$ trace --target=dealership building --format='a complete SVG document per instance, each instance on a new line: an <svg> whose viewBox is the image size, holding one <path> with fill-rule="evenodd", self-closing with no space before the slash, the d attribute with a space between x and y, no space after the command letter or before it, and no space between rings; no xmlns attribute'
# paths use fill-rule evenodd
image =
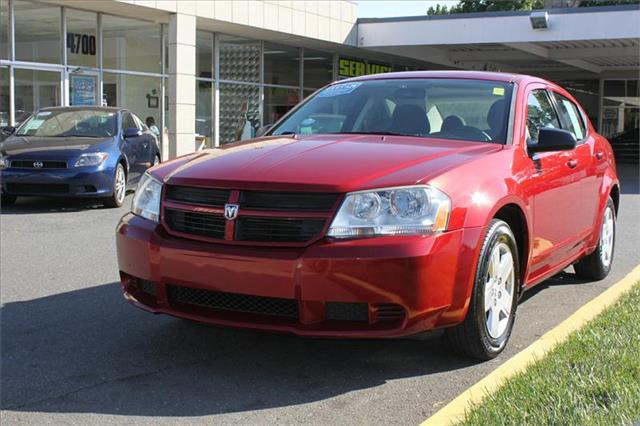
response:
<svg viewBox="0 0 640 426"><path fill-rule="evenodd" d="M0 126L15 125L38 108L60 105L110 105L127 107L144 120L151 118L160 130L164 158L170 158L209 146L216 146L254 136L260 127L274 122L302 99L333 80L368 74L413 69L472 69L534 74L559 83L575 95L602 134L609 136L640 127L640 10L637 5L562 9L539 11L482 13L371 19L357 19L357 1L282 1L90 0L0 0Z"/></svg>

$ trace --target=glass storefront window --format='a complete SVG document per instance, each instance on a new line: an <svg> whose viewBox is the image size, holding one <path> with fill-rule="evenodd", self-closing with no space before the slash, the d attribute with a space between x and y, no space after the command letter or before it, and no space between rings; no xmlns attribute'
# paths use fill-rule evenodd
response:
<svg viewBox="0 0 640 426"><path fill-rule="evenodd" d="M264 91L264 118L263 122L266 124L273 124L296 105L299 101L299 90L286 88L272 87L265 86Z"/></svg>
<svg viewBox="0 0 640 426"><path fill-rule="evenodd" d="M161 86L162 82L160 77L152 77L128 75L125 74L103 73L103 97L106 101L107 106L116 106L125 107L135 114L143 121L147 124L152 119L157 128L161 131Z"/></svg>
<svg viewBox="0 0 640 426"><path fill-rule="evenodd" d="M604 80L604 86L603 97L602 128L599 132L606 137L609 137L629 131L636 131L640 126L640 102L639 81L635 79L633 80Z"/></svg>
<svg viewBox="0 0 640 426"><path fill-rule="evenodd" d="M259 83L260 79L260 54L261 50L259 41L249 40L237 37L224 35L220 35L219 39L220 43L220 80L227 80Z"/></svg>
<svg viewBox="0 0 640 426"><path fill-rule="evenodd" d="M24 1L14 1L15 27L15 60L24 61L61 64L61 8L52 6Z"/></svg>
<svg viewBox="0 0 640 426"><path fill-rule="evenodd" d="M333 54L326 52L318 51L310 49L304 49L304 65L303 72L304 86L305 88L316 89L320 88L333 81Z"/></svg>
<svg viewBox="0 0 640 426"><path fill-rule="evenodd" d="M66 42L67 56L67 63L70 65L92 67L97 67L98 63L98 54L97 49L98 45L97 34L97 13L81 11L74 9L66 9L67 28Z"/></svg>
<svg viewBox="0 0 640 426"><path fill-rule="evenodd" d="M15 95L15 119L16 123L21 123L33 112L44 107L57 106L61 105L61 101L60 96L61 92L60 83L61 76L60 72L50 71L43 71L23 69L14 69Z"/></svg>
<svg viewBox="0 0 640 426"><path fill-rule="evenodd" d="M0 1L0 59L8 59L9 57L9 5L8 1Z"/></svg>
<svg viewBox="0 0 640 426"><path fill-rule="evenodd" d="M195 82L197 86L196 97L196 109L195 128L196 136L203 137L205 146L208 147L213 147L212 138L213 133L212 128L213 106L212 102L213 98L213 83L210 81L205 81L199 80Z"/></svg>
<svg viewBox="0 0 640 426"><path fill-rule="evenodd" d="M104 68L111 69L161 73L161 25L133 19L124 18L108 15L103 15L103 60Z"/></svg>
<svg viewBox="0 0 640 426"><path fill-rule="evenodd" d="M213 49L214 37L213 33L201 31L197 31L196 36L196 77L205 78L213 78L213 67L214 51Z"/></svg>
<svg viewBox="0 0 640 426"><path fill-rule="evenodd" d="M9 92L9 71L8 67L0 67L0 127L4 127L9 125L9 107L10 103ZM2 136L0 133L0 139Z"/></svg>
<svg viewBox="0 0 640 426"><path fill-rule="evenodd" d="M224 144L240 140L245 140L255 136L256 131L260 124L260 91L258 85L229 83L220 83L220 144Z"/></svg>
<svg viewBox="0 0 640 426"><path fill-rule="evenodd" d="M300 52L298 48L269 43L265 43L263 52L264 56L264 84L295 86L299 86L300 82Z"/></svg>

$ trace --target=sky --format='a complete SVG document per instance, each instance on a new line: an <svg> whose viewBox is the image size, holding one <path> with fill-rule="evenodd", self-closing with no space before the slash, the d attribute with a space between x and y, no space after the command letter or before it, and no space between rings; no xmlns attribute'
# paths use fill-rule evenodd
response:
<svg viewBox="0 0 640 426"><path fill-rule="evenodd" d="M414 16L425 15L429 7L439 4L443 6L451 6L457 4L458 0L357 0L358 8L358 18L376 18L400 16Z"/></svg>

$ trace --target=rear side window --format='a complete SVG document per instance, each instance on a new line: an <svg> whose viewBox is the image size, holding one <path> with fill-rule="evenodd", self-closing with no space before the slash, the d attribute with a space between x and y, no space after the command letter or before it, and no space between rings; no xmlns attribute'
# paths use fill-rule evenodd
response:
<svg viewBox="0 0 640 426"><path fill-rule="evenodd" d="M546 90L540 89L531 92L528 97L527 118L527 135L528 143L537 143L539 130L542 128L560 128L560 124L555 110L547 94Z"/></svg>
<svg viewBox="0 0 640 426"><path fill-rule="evenodd" d="M578 142L584 138L586 134L586 129L584 123L577 107L574 103L565 97L559 94L554 92L553 95L558 105L558 111L563 120L565 128L573 134Z"/></svg>

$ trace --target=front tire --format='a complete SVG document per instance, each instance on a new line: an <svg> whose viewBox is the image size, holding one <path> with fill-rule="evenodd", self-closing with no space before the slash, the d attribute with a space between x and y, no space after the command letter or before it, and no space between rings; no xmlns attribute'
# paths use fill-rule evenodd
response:
<svg viewBox="0 0 640 426"><path fill-rule="evenodd" d="M111 196L104 199L103 203L106 207L111 208L116 208L120 207L124 204L124 200L126 195L126 173L124 167L121 163L118 163L115 173L113 187L113 191Z"/></svg>
<svg viewBox="0 0 640 426"><path fill-rule="evenodd" d="M602 280L608 275L611 269L613 259L615 243L616 219L614 201L609 197L603 214L602 223L600 230L600 236L597 248L593 253L583 258L574 265L574 269L578 277L592 281Z"/></svg>
<svg viewBox="0 0 640 426"><path fill-rule="evenodd" d="M459 354L485 360L494 358L503 351L510 336L513 327L517 305L518 291L520 286L519 263L516 240L508 224L501 220L493 219L490 224L481 249L477 267L470 307L464 322L446 331L445 338L451 349Z"/></svg>

